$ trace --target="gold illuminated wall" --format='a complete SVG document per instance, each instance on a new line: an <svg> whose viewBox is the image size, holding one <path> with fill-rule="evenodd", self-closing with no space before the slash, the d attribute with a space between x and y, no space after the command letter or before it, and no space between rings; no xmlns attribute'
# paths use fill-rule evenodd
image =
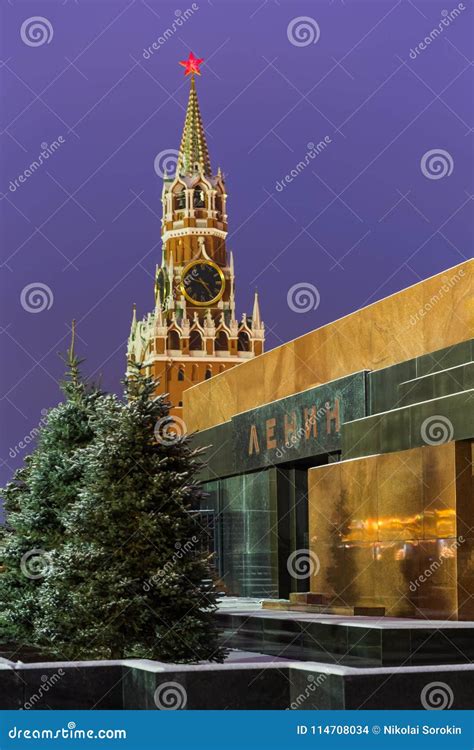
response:
<svg viewBox="0 0 474 750"><path fill-rule="evenodd" d="M474 619L474 511L472 491L472 442L460 441L437 446L426 446L409 450L338 462L308 470L310 548L319 561L309 584L312 592L325 594L335 606L384 606L387 615L460 619Z"/></svg>
<svg viewBox="0 0 474 750"><path fill-rule="evenodd" d="M474 332L473 279L474 261L471 260L450 269L281 346L205 382L188 389L183 396L183 417L189 432L206 429L229 420L233 415L363 369L379 369L471 338Z"/></svg>
<svg viewBox="0 0 474 750"><path fill-rule="evenodd" d="M314 593L326 595L334 607L384 607L388 616L474 620L474 507L472 469L472 441L459 439L455 442L384 453L324 465L309 470L309 546L320 562L308 588ZM473 279L474 261L468 261L301 337L184 392L183 417L189 432L207 429L231 420L234 415L365 369L377 370L470 340L474 334Z"/></svg>

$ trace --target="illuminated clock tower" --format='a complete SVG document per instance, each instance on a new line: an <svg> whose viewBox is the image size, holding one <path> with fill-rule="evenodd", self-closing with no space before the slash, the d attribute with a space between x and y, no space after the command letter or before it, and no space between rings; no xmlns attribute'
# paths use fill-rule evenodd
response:
<svg viewBox="0 0 474 750"><path fill-rule="evenodd" d="M162 264L156 268L154 311L139 321L134 310L127 352L128 360L142 363L150 375L159 380L158 393L168 393L173 406L172 414L180 416L183 390L264 352L264 326L261 319L257 292L254 300L252 316L236 317L234 261L226 246L227 228L227 196L224 177L219 169L213 174L198 102L195 79L202 61L191 53L188 60L181 62L190 78L190 92L175 174L165 175L162 193Z"/></svg>

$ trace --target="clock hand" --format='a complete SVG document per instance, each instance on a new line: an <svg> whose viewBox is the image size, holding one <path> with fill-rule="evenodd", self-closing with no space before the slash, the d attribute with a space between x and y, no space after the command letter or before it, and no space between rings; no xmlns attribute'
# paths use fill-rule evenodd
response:
<svg viewBox="0 0 474 750"><path fill-rule="evenodd" d="M212 294L211 290L208 285L205 281L201 279L197 279L198 282L205 287L210 294Z"/></svg>

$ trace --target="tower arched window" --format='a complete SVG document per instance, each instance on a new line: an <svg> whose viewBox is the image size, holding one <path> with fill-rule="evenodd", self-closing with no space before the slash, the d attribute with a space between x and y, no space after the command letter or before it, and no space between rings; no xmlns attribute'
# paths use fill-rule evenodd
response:
<svg viewBox="0 0 474 750"><path fill-rule="evenodd" d="M185 377L184 369L181 366L178 371L178 381L184 381Z"/></svg>
<svg viewBox="0 0 474 750"><path fill-rule="evenodd" d="M218 218L222 218L223 210L223 202L222 195L218 193L216 195L215 201L215 205L218 216Z"/></svg>
<svg viewBox="0 0 474 750"><path fill-rule="evenodd" d="M209 366L206 370L205 374L205 378L206 380L211 378L212 376L212 370Z"/></svg>
<svg viewBox="0 0 474 750"><path fill-rule="evenodd" d="M189 347L191 351L197 351L202 350L203 346L203 341L200 332L196 330L192 330L190 334Z"/></svg>
<svg viewBox="0 0 474 750"><path fill-rule="evenodd" d="M250 352L250 341L248 333L245 331L241 331L238 336L238 351L243 352Z"/></svg>
<svg viewBox="0 0 474 750"><path fill-rule="evenodd" d="M203 186L199 185L193 190L193 208L205 208L206 204L206 198Z"/></svg>
<svg viewBox="0 0 474 750"><path fill-rule="evenodd" d="M216 338L215 343L215 351L228 351L229 346L228 345L228 337L225 331L221 330Z"/></svg>
<svg viewBox="0 0 474 750"><path fill-rule="evenodd" d="M178 332L175 330L171 330L168 334L168 349L173 350L179 350L180 348L180 338Z"/></svg>
<svg viewBox="0 0 474 750"><path fill-rule="evenodd" d="M184 187L181 191L176 194L175 201L175 208L178 210L185 209L186 207L186 193Z"/></svg>
<svg viewBox="0 0 474 750"><path fill-rule="evenodd" d="M191 381L193 382L197 381L198 377L198 369L197 365L193 365L192 367L191 376Z"/></svg>

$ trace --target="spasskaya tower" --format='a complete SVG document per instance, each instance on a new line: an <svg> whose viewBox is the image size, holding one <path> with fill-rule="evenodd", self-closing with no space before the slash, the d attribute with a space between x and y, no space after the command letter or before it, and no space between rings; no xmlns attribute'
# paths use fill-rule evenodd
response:
<svg viewBox="0 0 474 750"><path fill-rule="evenodd" d="M142 363L150 375L159 380L158 393L168 393L173 406L171 413L178 417L181 412L183 391L192 386L262 353L264 348L264 327L260 314L258 295L255 293L252 315L236 316L234 259L226 244L228 222L225 180L220 168L213 174L197 96L195 77L202 62L191 53L188 60L181 62L190 78L190 92L175 174L164 176L162 194L162 264L156 268L154 295L155 301L154 311L139 321L134 310L127 352L128 360Z"/></svg>

